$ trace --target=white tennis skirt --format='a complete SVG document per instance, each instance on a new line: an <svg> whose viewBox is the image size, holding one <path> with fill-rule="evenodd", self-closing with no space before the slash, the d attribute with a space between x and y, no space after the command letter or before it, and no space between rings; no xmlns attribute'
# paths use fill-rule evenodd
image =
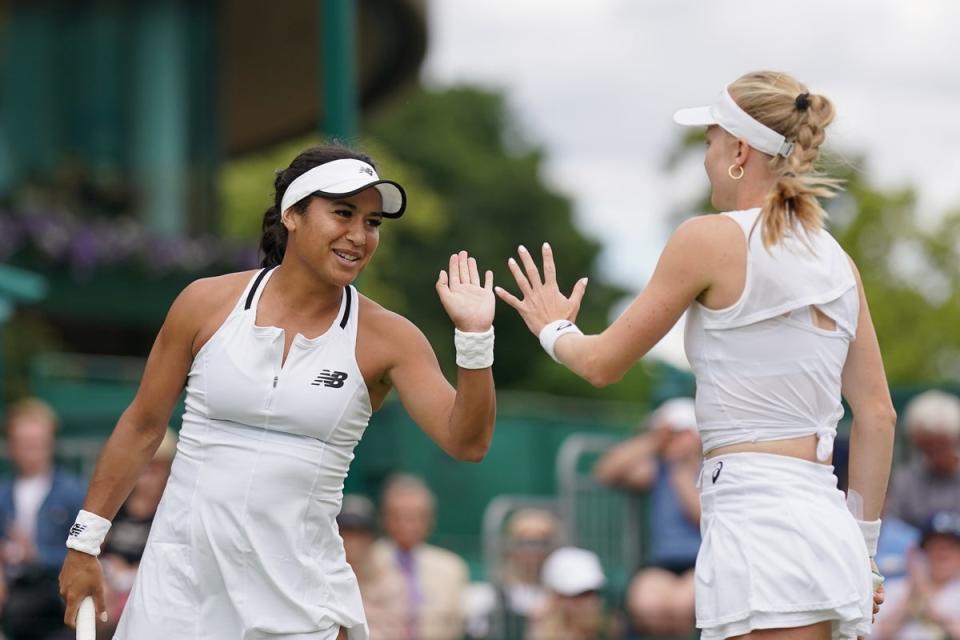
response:
<svg viewBox="0 0 960 640"><path fill-rule="evenodd" d="M701 473L702 541L696 564L696 618L704 640L720 639L744 634L757 629L794 628L831 620L834 640L869 635L872 615L872 582L868 554L862 535L847 507L830 466L774 454L738 453L706 459Z"/></svg>

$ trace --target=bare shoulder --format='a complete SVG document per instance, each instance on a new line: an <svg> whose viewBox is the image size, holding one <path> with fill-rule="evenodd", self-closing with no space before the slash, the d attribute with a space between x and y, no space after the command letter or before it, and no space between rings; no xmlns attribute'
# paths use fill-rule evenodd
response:
<svg viewBox="0 0 960 640"><path fill-rule="evenodd" d="M696 216L685 221L679 225L671 238L671 242L679 242L689 246L701 246L705 248L732 243L743 244L744 236L740 226L736 221L727 216L718 214Z"/></svg>
<svg viewBox="0 0 960 640"><path fill-rule="evenodd" d="M360 332L371 336L382 336L392 341L423 338L423 333L411 321L402 315L386 308L366 296L359 295L359 312Z"/></svg>
<svg viewBox="0 0 960 640"><path fill-rule="evenodd" d="M194 355L225 320L247 284L256 272L252 270L195 280L182 290L170 308L165 325L165 330L190 340Z"/></svg>
<svg viewBox="0 0 960 640"><path fill-rule="evenodd" d="M205 316L210 313L214 313L225 305L232 307L253 275L257 271L245 271L198 279L190 283L178 296L171 309L171 313L176 311L199 314Z"/></svg>

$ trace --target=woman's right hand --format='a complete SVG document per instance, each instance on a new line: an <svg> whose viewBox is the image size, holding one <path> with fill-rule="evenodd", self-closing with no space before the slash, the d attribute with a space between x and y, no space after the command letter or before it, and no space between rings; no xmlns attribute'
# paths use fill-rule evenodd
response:
<svg viewBox="0 0 960 640"><path fill-rule="evenodd" d="M71 549L69 549L59 577L59 589L66 606L64 621L68 627L75 628L78 610L83 599L87 596L93 597L98 619L103 622L107 622L107 615L104 596L104 582L102 569L99 560L94 556Z"/></svg>
<svg viewBox="0 0 960 640"><path fill-rule="evenodd" d="M512 256L508 262L508 266L524 298L520 299L500 287L493 289L498 297L516 310L534 335L539 336L543 327L553 321L564 320L575 322L587 285L587 278L582 278L575 284L569 297L564 296L559 289L556 277L556 270L552 248L545 242L542 247L543 271L542 281L538 267L527 249L522 245L518 247L518 254L523 267Z"/></svg>

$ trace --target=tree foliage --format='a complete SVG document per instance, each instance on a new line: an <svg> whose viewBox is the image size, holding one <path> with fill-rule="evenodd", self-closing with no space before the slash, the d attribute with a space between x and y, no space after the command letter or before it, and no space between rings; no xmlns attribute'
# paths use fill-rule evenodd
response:
<svg viewBox="0 0 960 640"><path fill-rule="evenodd" d="M596 268L601 245L585 236L574 226L571 200L546 184L542 175L544 152L519 136L501 94L474 88L461 87L442 90L415 89L365 124L365 135L358 146L375 158L380 174L398 179L408 192L408 209L402 219L384 221L378 253L361 276L359 288L378 302L412 320L429 338L445 371L455 374L452 326L439 303L434 284L452 252L465 249L477 258L481 268L494 270L495 283L513 291L517 290L505 263L522 243L536 255L543 241L550 242L557 258L561 289L568 292L579 277L588 276L591 282L577 323L586 331L599 331L608 324L611 307L627 292L604 282ZM498 302L495 374L499 388L643 402L648 399L651 382L660 372L654 364L635 367L621 384L598 391L550 360L513 310ZM270 200L274 169L286 166L295 154L320 139L303 139L230 164L221 182L225 203L224 227L228 235L259 238L259 223Z"/></svg>
<svg viewBox="0 0 960 640"><path fill-rule="evenodd" d="M497 284L515 292L516 287L505 263L521 243L538 256L541 243L550 242L556 255L561 289L568 292L579 277L588 276L591 282L577 323L586 331L599 331L607 325L611 307L626 291L603 282L596 269L600 245L584 236L574 225L572 202L546 185L542 176L544 152L518 135L501 95L475 88L461 87L443 90L418 89L369 124L369 139L417 176L441 200L444 223L436 225L431 234L403 219L385 231L384 242L392 245L390 261L381 262L375 278L384 289L404 292L408 304L401 310L429 335L443 363L453 363L451 326L440 307L433 287L438 273L452 252L465 248L477 257L482 269L493 269ZM646 398L652 374L639 366L622 385L596 391L548 359L514 311L499 303L496 321L497 343L495 370L498 387L640 401ZM416 219L420 214L417 193L411 193L409 218Z"/></svg>

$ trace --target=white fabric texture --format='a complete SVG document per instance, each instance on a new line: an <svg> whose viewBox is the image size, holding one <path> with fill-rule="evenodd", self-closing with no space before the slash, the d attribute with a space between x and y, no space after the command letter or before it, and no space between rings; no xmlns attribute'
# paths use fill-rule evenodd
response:
<svg viewBox="0 0 960 640"><path fill-rule="evenodd" d="M13 481L14 525L28 540L35 541L38 513L52 486L53 478L53 472L31 477L18 477Z"/></svg>
<svg viewBox="0 0 960 640"><path fill-rule="evenodd" d="M551 322L545 325L541 330L538 337L542 347L546 352L555 362L560 363L555 351L556 343L562 335L570 334L583 335L581 330L572 322L562 319Z"/></svg>
<svg viewBox="0 0 960 640"><path fill-rule="evenodd" d="M739 443L794 438L812 434L818 435L817 457L825 462L832 452L837 423L842 416L841 375L851 340L855 337L859 310L859 295L853 270L845 253L827 231L810 234L796 228L777 245L763 247L758 208L721 214L735 221L743 231L747 247L747 266L744 290L738 301L723 310L712 310L694 301L686 313L685 350L697 380L696 413L704 451ZM814 306L836 323L836 331L816 327L811 316Z"/></svg>
<svg viewBox="0 0 960 640"><path fill-rule="evenodd" d="M674 122L686 126L701 126L718 125L734 137L743 139L754 148L772 156L788 157L794 148L794 143L787 141L784 136L756 120L740 107L725 88L715 102L709 106L681 109L674 114Z"/></svg>
<svg viewBox="0 0 960 640"><path fill-rule="evenodd" d="M282 363L284 336L281 328L255 325L257 304L272 272L267 272L247 307L247 290L229 317L196 356L188 376L185 415L171 474L151 531L136 582L114 637L120 640L266 640L326 640L334 638L340 626L347 627L350 640L366 640L368 634L356 577L346 562L335 520L341 506L344 478L372 411L367 389L354 355L358 320L357 292L350 286L344 293L340 314L327 331L316 338L294 337L286 361Z"/></svg>
<svg viewBox="0 0 960 640"><path fill-rule="evenodd" d="M488 330L481 332L465 332L455 329L455 336L456 362L459 367L466 369L482 369L492 366L494 359L494 329L492 325Z"/></svg>
<svg viewBox="0 0 960 640"><path fill-rule="evenodd" d="M99 556L103 542L111 526L111 521L94 513L81 509L69 531L66 543L67 548L73 549L94 556Z"/></svg>
<svg viewBox="0 0 960 640"><path fill-rule="evenodd" d="M757 453L735 453L706 460L701 474L702 542L695 569L695 592L697 624L704 640L714 640L748 633L751 629L796 627L831 620L833 639L849 639L869 634L872 614L872 582L868 554L857 524L847 509L842 492L838 490L832 467L791 457Z"/></svg>

